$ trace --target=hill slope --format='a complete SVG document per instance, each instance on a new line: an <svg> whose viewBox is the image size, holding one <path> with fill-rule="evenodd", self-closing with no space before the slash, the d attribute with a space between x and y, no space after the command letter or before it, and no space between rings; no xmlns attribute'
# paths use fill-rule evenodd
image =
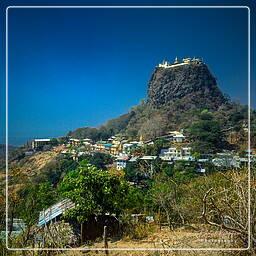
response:
<svg viewBox="0 0 256 256"><path fill-rule="evenodd" d="M228 97L223 94L217 84L216 79L211 73L207 65L201 62L195 62L191 61L190 63L180 63L176 65L171 64L167 67L159 66L155 67L148 83L147 100L139 105L132 108L130 112L114 119L112 119L98 129L85 127L81 128L67 134L75 138L83 138L88 137L94 139L105 139L114 134L120 133L134 139L142 134L146 140L160 135L172 129L181 129L198 120L198 116L202 110L206 109L213 112L214 118L221 120L224 125L231 115L241 110L241 106L232 102Z"/></svg>

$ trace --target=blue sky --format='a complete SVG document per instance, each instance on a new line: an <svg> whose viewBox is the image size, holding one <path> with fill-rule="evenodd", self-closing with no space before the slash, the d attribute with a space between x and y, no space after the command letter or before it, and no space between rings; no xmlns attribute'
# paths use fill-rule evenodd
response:
<svg viewBox="0 0 256 256"><path fill-rule="evenodd" d="M219 87L233 98L240 99L241 104L247 104L247 50L247 21L248 9L242 9L27 9L14 9L10 8L9 14L9 144L21 144L32 138L41 138L65 135L69 130L85 126L98 126L108 119L113 118L128 111L131 107L139 103L140 99L146 98L147 83L155 66L164 59L171 61L176 57L198 57L203 59L217 79ZM4 123L5 81L1 77L1 123ZM74 1L56 1L57 5L76 5ZM5 130L1 129L0 143L4 142ZM34 5L36 1L22 1L27 5ZM15 4L12 0L11 5L21 5L22 0ZM4 74L4 65L1 65L1 74ZM42 5L47 5L47 1L43 1ZM4 44L0 49L4 52ZM0 64L5 64L3 59Z"/></svg>

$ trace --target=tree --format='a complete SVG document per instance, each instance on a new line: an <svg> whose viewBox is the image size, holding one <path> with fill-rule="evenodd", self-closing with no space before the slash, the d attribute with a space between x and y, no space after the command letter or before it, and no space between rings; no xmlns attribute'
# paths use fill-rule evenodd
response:
<svg viewBox="0 0 256 256"><path fill-rule="evenodd" d="M44 151L50 151L52 147L51 145L44 145L42 149Z"/></svg>
<svg viewBox="0 0 256 256"><path fill-rule="evenodd" d="M8 212L8 218L10 221L9 235L11 235L13 227L13 221L18 212L17 207L18 204L23 203L23 199L20 193L30 182L30 179L27 172L19 168L14 168L9 170L8 175L8 209L7 214ZM2 200L4 199L6 198L2 198Z"/></svg>
<svg viewBox="0 0 256 256"><path fill-rule="evenodd" d="M66 175L60 185L59 189L63 198L68 198L77 205L74 209L70 209L65 216L73 218L74 217L81 223L85 222L89 216L93 214L101 214L103 215L107 213L119 215L125 207L125 199L129 189L128 183L116 175L112 175L104 170L101 170L93 166L89 166L85 161L82 161L77 169L70 172Z"/></svg>
<svg viewBox="0 0 256 256"><path fill-rule="evenodd" d="M50 141L52 146L57 146L59 143L57 138L52 138Z"/></svg>
<svg viewBox="0 0 256 256"><path fill-rule="evenodd" d="M205 109L200 113L200 118L203 120L212 120L213 118L213 113L208 111L209 110Z"/></svg>
<svg viewBox="0 0 256 256"><path fill-rule="evenodd" d="M117 118L112 119L108 120L104 127L108 132L110 136L121 132L125 130L127 127L131 119L134 115L134 112L132 111L130 112L122 115Z"/></svg>
<svg viewBox="0 0 256 256"><path fill-rule="evenodd" d="M17 204L17 207L19 215L27 224L27 225L34 224L38 221L39 212L47 208L53 204L58 200L57 194L50 182L45 182L43 183L31 183L21 194L21 195L24 199L22 203Z"/></svg>
<svg viewBox="0 0 256 256"><path fill-rule="evenodd" d="M136 139L136 138L138 134L138 129L137 129L133 127L130 127L126 129L126 136L127 134L128 138L135 139Z"/></svg>
<svg viewBox="0 0 256 256"><path fill-rule="evenodd" d="M128 209L133 213L139 213L144 211L146 203L145 204L146 199L145 192L142 190L135 187L130 187L129 192L127 195L126 202L127 209Z"/></svg>
<svg viewBox="0 0 256 256"><path fill-rule="evenodd" d="M8 229L10 238L13 230L13 222L14 218L20 218L26 223L27 227L27 234L28 236L31 225L35 223L38 219L39 211L42 210L52 204L56 200L56 196L53 201L52 193L53 189L49 183L37 184L36 185L32 183L32 179L27 172L19 168L10 168L8 175L8 211L9 227ZM0 193L0 206L2 206L5 200L4 195ZM0 218L0 227L3 222L2 216L4 216L4 213ZM12 239L9 240L11 246L11 242L12 244Z"/></svg>
<svg viewBox="0 0 256 256"><path fill-rule="evenodd" d="M139 131L139 134L143 136L146 139L153 139L163 134L166 127L166 121L163 117L159 116L155 116L145 122L141 127Z"/></svg>
<svg viewBox="0 0 256 256"><path fill-rule="evenodd" d="M60 159L59 162L60 162L60 166L62 173L66 173L65 174L72 170L76 169L78 165L78 163L72 159L68 159L64 158L65 159Z"/></svg>
<svg viewBox="0 0 256 256"><path fill-rule="evenodd" d="M140 183L140 182L144 177L141 173L137 162L133 163L134 162L128 162L125 168L124 169L125 175L125 179L131 182Z"/></svg>
<svg viewBox="0 0 256 256"><path fill-rule="evenodd" d="M112 156L108 154L102 153L96 152L98 153L96 153L91 156L89 160L91 164L100 169L106 169L106 165L114 163L113 162L113 158Z"/></svg>
<svg viewBox="0 0 256 256"><path fill-rule="evenodd" d="M204 153L214 153L220 150L222 151L223 150L224 142L224 138L220 128L220 124L218 121L214 120L201 120L201 121L194 123L190 126L188 130L190 139L193 141L192 146L192 148L193 152Z"/></svg>
<svg viewBox="0 0 256 256"><path fill-rule="evenodd" d="M69 140L67 136L61 136L63 137L59 137L58 140L58 141L60 145L67 144Z"/></svg>
<svg viewBox="0 0 256 256"><path fill-rule="evenodd" d="M174 215L178 215L183 224L184 223L184 219L179 209L178 202L178 195L177 190L178 188L176 183L168 177L165 173L161 173L155 177L155 181L152 184L152 186L148 194L149 197L156 205L164 210L166 214L168 224L171 229L171 217Z"/></svg>
<svg viewBox="0 0 256 256"><path fill-rule="evenodd" d="M252 166L251 194L248 193L248 174L246 169L240 169L240 171L232 170L226 174L222 173L223 176L229 184L228 186L220 183L218 187L211 186L205 193L202 202L203 204L202 217L207 224L214 226L218 228L236 233L243 244L244 248L248 246L248 233L249 221L251 226L251 247L255 249L256 239L256 224L255 217L256 213L255 208L255 179L254 175L255 171L255 166ZM248 205L248 200L251 195L251 205ZM251 212L249 211L249 207L251 207ZM249 212L251 216L249 217Z"/></svg>
<svg viewBox="0 0 256 256"><path fill-rule="evenodd" d="M229 120L233 126L234 125L238 123L238 122L244 119L246 119L246 115L245 117L241 112L237 112L233 114L229 117Z"/></svg>

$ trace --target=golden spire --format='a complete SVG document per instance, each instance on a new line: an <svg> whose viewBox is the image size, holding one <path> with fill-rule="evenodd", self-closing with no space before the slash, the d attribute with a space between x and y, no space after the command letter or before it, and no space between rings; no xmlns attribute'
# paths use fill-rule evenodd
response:
<svg viewBox="0 0 256 256"><path fill-rule="evenodd" d="M178 57L176 57L175 60L174 64L180 63L178 61Z"/></svg>
<svg viewBox="0 0 256 256"><path fill-rule="evenodd" d="M140 138L140 142L143 142L143 136L141 134Z"/></svg>

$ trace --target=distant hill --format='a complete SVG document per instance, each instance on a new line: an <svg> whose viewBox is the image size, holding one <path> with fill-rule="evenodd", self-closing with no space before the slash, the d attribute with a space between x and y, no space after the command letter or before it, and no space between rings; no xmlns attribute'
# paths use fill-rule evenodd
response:
<svg viewBox="0 0 256 256"><path fill-rule="evenodd" d="M186 59L189 63L181 62L183 63L172 64L165 62L154 68L153 72L148 83L147 97L146 101L131 109L130 112L119 117L110 120L99 128L94 128L84 127L68 133L68 135L74 138L78 138L105 139L112 135L119 133L133 139L137 139L141 135L146 139L154 138L167 132L167 131L185 128L197 120L201 112L206 109L212 112L215 119L220 120L224 130L230 123L230 117L239 113L245 121L247 117L247 107L243 107L233 102L228 95L223 94L217 84L216 78L212 75L207 65L200 60Z"/></svg>
<svg viewBox="0 0 256 256"><path fill-rule="evenodd" d="M12 160L21 155L24 153L24 149L20 147L17 147L9 145L8 148L8 156L9 160ZM6 163L6 145L4 144L0 144L0 168L4 168Z"/></svg>

